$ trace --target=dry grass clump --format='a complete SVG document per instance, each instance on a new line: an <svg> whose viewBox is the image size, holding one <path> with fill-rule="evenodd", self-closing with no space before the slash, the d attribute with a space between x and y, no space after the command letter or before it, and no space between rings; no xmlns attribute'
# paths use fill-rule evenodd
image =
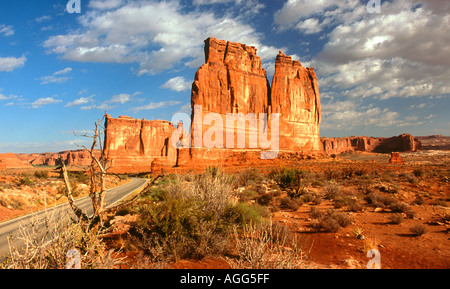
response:
<svg viewBox="0 0 450 289"><path fill-rule="evenodd" d="M304 245L300 241L297 236L290 234L287 228L269 224L258 226L254 224L249 224L243 228L243 232L239 234L235 231L237 256L236 258L226 258L232 269L305 269L313 267L308 261L309 252L303 250Z"/></svg>
<svg viewBox="0 0 450 289"><path fill-rule="evenodd" d="M342 227L346 227L352 223L352 219L345 213L338 212L330 209L326 211L323 211L315 207L311 207L310 211L310 215L313 220L311 225L314 230L318 232L320 231L327 232L336 232Z"/></svg>
<svg viewBox="0 0 450 289"><path fill-rule="evenodd" d="M423 224L416 224L411 227L410 228L410 232L415 236L419 237L427 233L428 232L428 228Z"/></svg>
<svg viewBox="0 0 450 289"><path fill-rule="evenodd" d="M9 248L9 253L4 262L0 264L0 268L9 269L60 269L65 268L69 260L68 251L75 249L79 253L81 269L99 269L114 268L121 260L113 256L114 250L107 250L105 245L100 236L103 229L95 228L90 228L90 225L82 222L74 223L68 219L68 215L65 214L66 217L56 216L47 212L44 218L32 218L30 222L22 225L18 236L8 236ZM24 244L20 248L19 244Z"/></svg>

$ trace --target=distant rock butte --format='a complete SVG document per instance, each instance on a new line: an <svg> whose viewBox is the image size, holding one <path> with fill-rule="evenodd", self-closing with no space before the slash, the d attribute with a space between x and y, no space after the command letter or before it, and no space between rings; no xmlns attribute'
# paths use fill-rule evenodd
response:
<svg viewBox="0 0 450 289"><path fill-rule="evenodd" d="M416 138L409 134L404 134L388 138L384 137L373 137L359 136L336 138L320 138L323 145L324 152L328 155L354 151L359 151L383 153L400 152L415 151L421 149L421 142Z"/></svg>
<svg viewBox="0 0 450 289"><path fill-rule="evenodd" d="M16 154L10 153L3 153L5 154L0 154L0 170L11 168L25 168L30 167L30 164L19 159Z"/></svg>
<svg viewBox="0 0 450 289"><path fill-rule="evenodd" d="M391 156L389 160L389 163L396 164L404 164L405 162L403 158L401 157L399 152L393 152L392 151Z"/></svg>
<svg viewBox="0 0 450 289"><path fill-rule="evenodd" d="M171 145L170 140L171 135L176 129L172 123L168 121L158 120L139 120L126 116L122 116L116 119L112 118L107 113L106 117L105 124L106 131L105 133L104 150L105 154L110 161L111 171L120 172L147 172L151 171L151 163L157 159L162 158L167 166L175 166L177 153L176 149Z"/></svg>
<svg viewBox="0 0 450 289"><path fill-rule="evenodd" d="M54 153L44 153L22 154L16 154L17 158L28 165L36 165L56 166L61 164L61 158L67 166L75 165L78 166L88 166L91 162L91 158L89 152L83 149L78 150L65 151ZM95 155L100 156L100 150L95 151Z"/></svg>

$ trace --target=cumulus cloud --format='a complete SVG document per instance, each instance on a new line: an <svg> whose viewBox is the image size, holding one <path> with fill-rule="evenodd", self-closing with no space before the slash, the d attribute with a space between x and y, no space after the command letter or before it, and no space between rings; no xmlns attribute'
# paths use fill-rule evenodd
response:
<svg viewBox="0 0 450 289"><path fill-rule="evenodd" d="M192 83L185 80L184 77L176 77L169 80L164 84L160 87L163 88L169 89L173 91L180 92L185 91L190 89L192 85Z"/></svg>
<svg viewBox="0 0 450 289"><path fill-rule="evenodd" d="M12 26L5 25L1 24L3 25L0 25L0 35L7 36L15 35L14 34L14 30Z"/></svg>
<svg viewBox="0 0 450 289"><path fill-rule="evenodd" d="M20 68L24 66L26 61L27 60L25 56L22 56L18 58L14 57L7 57L1 58L0 56L0 71L9 72L14 70L15 69Z"/></svg>
<svg viewBox="0 0 450 289"><path fill-rule="evenodd" d="M41 82L41 84L56 83L62 83L66 82L71 78L66 75L69 74L72 70L72 68L68 67L59 71L54 72L52 75L46 76L40 78Z"/></svg>
<svg viewBox="0 0 450 289"><path fill-rule="evenodd" d="M182 103L179 101L164 101L162 102L156 102L158 103L150 102L149 104L142 106L133 108L132 111L136 113L140 111L147 110L151 110L177 105Z"/></svg>
<svg viewBox="0 0 450 289"><path fill-rule="evenodd" d="M222 39L244 43L255 46L262 52L261 57L264 62L273 61L280 48L263 45L260 40L261 35L251 26L235 18L224 15L216 15L212 12L195 10L186 12L181 10L181 4L177 1L164 1L160 2L146 1L129 1L111 10L91 10L79 17L80 28L74 32L50 37L43 44L49 51L60 55L65 59L82 62L138 63L139 67L136 71L138 75L149 74L155 74L179 66L198 67L204 63L203 46L204 39L211 36ZM270 54L270 60L266 57Z"/></svg>
<svg viewBox="0 0 450 289"><path fill-rule="evenodd" d="M47 97L43 98L40 98L35 101L32 104L31 102L31 107L34 108L39 108L43 106L53 104L62 102L62 100L55 99L54 97Z"/></svg>
<svg viewBox="0 0 450 289"><path fill-rule="evenodd" d="M115 8L121 5L122 5L123 1L121 0L91 0L88 6L91 8L101 10L107 10Z"/></svg>
<svg viewBox="0 0 450 289"><path fill-rule="evenodd" d="M93 101L93 99L94 95L87 97L81 97L73 101L66 104L65 107L73 107L87 104Z"/></svg>
<svg viewBox="0 0 450 289"><path fill-rule="evenodd" d="M421 1L413 0L382 1L381 13L367 13L366 4L359 1L335 1L289 0L275 15L275 22L280 29L297 29L306 34L315 32L324 27L328 27L329 31L325 36L326 42L321 52L311 61L317 69L321 86L326 97L373 98L382 99L416 97L450 93L450 87L447 81L450 77L450 72L447 68L450 63L450 37L446 31L450 20L449 11L449 4L432 0Z"/></svg>
<svg viewBox="0 0 450 289"><path fill-rule="evenodd" d="M136 92L132 94L123 93L115 95L104 101L100 104L98 105L94 104L86 106L83 106L79 109L84 110L98 109L101 110L108 110L113 108L116 107L116 104L120 104L122 105L127 103L136 98L134 97L143 93L141 92ZM85 98L82 97L75 101L77 103L76 105L81 105L86 104L93 101L92 98L94 97L92 96L88 98ZM72 104L74 103L69 103Z"/></svg>

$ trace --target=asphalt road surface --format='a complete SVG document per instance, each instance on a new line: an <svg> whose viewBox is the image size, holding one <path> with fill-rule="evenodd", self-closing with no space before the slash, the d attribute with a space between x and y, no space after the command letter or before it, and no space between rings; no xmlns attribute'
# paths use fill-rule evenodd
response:
<svg viewBox="0 0 450 289"><path fill-rule="evenodd" d="M36 212L31 214L7 221L3 223L0 223L0 262L4 260L5 254L9 252L8 236L13 234L17 246L19 247L21 241L16 237L20 237L20 233L19 230L21 226L25 227L33 221L43 227L45 220L45 215L53 214L57 220L62 219L69 214L74 215L68 203L67 203L56 206L49 207L45 210ZM105 198L106 208L113 206L119 202L128 195L135 191L144 187L147 183L146 179L133 178L131 182L114 188L107 191ZM78 207L84 211L89 215L93 215L93 210L91 200L89 196L78 199L75 202Z"/></svg>

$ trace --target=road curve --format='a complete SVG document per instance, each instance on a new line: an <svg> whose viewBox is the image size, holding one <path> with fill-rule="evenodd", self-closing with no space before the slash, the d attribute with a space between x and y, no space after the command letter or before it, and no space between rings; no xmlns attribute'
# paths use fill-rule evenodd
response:
<svg viewBox="0 0 450 289"><path fill-rule="evenodd" d="M12 234L13 236L18 237L19 235L19 229L21 225L30 223L33 218L37 221L41 220L43 221L45 214L51 213L58 217L55 219L60 219L68 214L73 214L68 203L64 203L57 206L50 207L45 211L39 211L34 213L10 220L0 224L0 263L4 258L5 254L9 252L8 238L7 237ZM133 192L144 187L149 180L137 178L133 178L131 182L125 184L108 190L105 197L106 208L110 207L116 204ZM92 215L93 211L91 200L89 196L88 196L75 200L78 207L84 211L89 215Z"/></svg>

